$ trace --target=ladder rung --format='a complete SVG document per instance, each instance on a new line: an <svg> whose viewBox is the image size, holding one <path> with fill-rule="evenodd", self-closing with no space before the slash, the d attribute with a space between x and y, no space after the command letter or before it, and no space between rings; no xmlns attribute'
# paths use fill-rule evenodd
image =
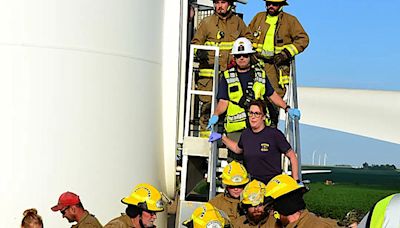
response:
<svg viewBox="0 0 400 228"><path fill-rule="evenodd" d="M193 90L189 90L190 95L191 94L202 95L207 95L212 96L213 94L213 92L211 91Z"/></svg>

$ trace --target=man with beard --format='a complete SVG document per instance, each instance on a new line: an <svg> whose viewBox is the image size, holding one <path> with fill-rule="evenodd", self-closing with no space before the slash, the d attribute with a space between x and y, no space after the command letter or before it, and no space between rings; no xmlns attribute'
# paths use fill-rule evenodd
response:
<svg viewBox="0 0 400 228"><path fill-rule="evenodd" d="M218 195L209 201L213 206L223 211L231 220L236 219L239 217L238 205L240 201L240 195L243 190L245 186L249 181L248 174L246 170L243 165L235 161L233 161L224 167L221 177L222 177L222 182L225 187L225 192Z"/></svg>
<svg viewBox="0 0 400 228"><path fill-rule="evenodd" d="M256 48L259 58L263 60L264 64L264 68L272 85L272 86L279 96L283 97L286 92L286 86L290 80L290 63L294 56L302 52L309 45L309 37L296 17L285 12L283 12L283 7L288 4L286 0L266 0L266 7L267 11L258 13L253 19L249 25L249 27L253 34L253 46ZM273 123L277 125L278 119L279 111L269 103L268 107L270 111L271 118Z"/></svg>
<svg viewBox="0 0 400 228"><path fill-rule="evenodd" d="M199 77L196 83L199 90L210 91L212 90L214 71L214 64L218 64L221 72L228 69L228 64L232 61L229 54L235 40L240 37L244 37L251 38L251 32L241 18L234 14L233 9L235 0L213 0L214 6L214 14L203 19L198 28L191 42L191 44L213 46L218 46L220 53L218 63L214 63L214 52L212 51L197 50L196 55L200 63L199 68L200 68ZM203 103L201 107L200 125L201 129L201 133L206 132L207 121L211 108L211 96L199 96L199 98Z"/></svg>
<svg viewBox="0 0 400 228"><path fill-rule="evenodd" d="M217 123L219 116L226 111L226 118L225 129L229 138L238 143L242 131L248 127L246 111L249 107L250 102L256 99L260 99L264 101L270 99L273 103L282 108L293 118L300 118L300 112L296 109L291 109L273 89L263 69L257 63L254 56L255 51L253 50L251 42L247 39L243 37L236 40L231 53L234 57L236 66L224 72L219 85L217 98L218 102L213 114L209 121L209 127ZM227 158L235 160L243 160L243 155L239 155L229 150ZM264 110L266 119L265 122L267 126L270 124L268 110ZM209 141L215 140L215 137Z"/></svg>
<svg viewBox="0 0 400 228"><path fill-rule="evenodd" d="M98 220L86 210L84 209L83 205L80 200L79 196L74 193L70 192L65 192L59 197L58 204L50 209L55 212L60 210L62 217L67 219L70 223L77 222L77 224L73 225L72 228L101 228L102 226Z"/></svg>
<svg viewBox="0 0 400 228"><path fill-rule="evenodd" d="M318 217L306 209L306 205L303 199L303 194L309 190L302 184L297 183L293 178L285 174L281 174L270 180L266 187L266 197L273 200L273 206L274 216L279 224L286 228L308 228L312 227L325 228L339 227L335 220Z"/></svg>
<svg viewBox="0 0 400 228"><path fill-rule="evenodd" d="M270 212L270 204L267 200L265 196L265 186L261 181L254 180L248 184L243 191L241 197L241 201L240 206L243 211L244 215L233 221L232 220L233 227L248 228L254 227L261 228L270 228L279 227L274 218Z"/></svg>
<svg viewBox="0 0 400 228"><path fill-rule="evenodd" d="M146 183L142 183L135 187L130 195L122 199L121 202L127 205L125 212L127 213L122 213L121 216L114 219L104 226L104 228L143 228L156 227L154 223L157 218L156 213L164 210L164 203L162 200L162 195L156 188L151 185Z"/></svg>

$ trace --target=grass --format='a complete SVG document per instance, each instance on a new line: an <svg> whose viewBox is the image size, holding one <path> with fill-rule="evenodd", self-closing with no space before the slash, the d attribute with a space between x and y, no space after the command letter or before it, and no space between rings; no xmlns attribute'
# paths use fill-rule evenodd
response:
<svg viewBox="0 0 400 228"><path fill-rule="evenodd" d="M304 197L309 210L320 216L333 218L339 220L343 219L347 212L354 209L362 213L367 213L374 204L381 199L391 194L400 192L400 176L399 172L394 170L388 171L355 169L349 168L327 167L333 172L329 174L316 174L304 175L304 179L312 180L309 186L310 190ZM327 179L331 180L336 184L332 185L326 185L322 183Z"/></svg>

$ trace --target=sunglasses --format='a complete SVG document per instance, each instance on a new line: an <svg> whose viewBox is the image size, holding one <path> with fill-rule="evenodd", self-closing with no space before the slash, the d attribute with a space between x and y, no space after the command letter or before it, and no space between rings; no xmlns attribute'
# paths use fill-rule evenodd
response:
<svg viewBox="0 0 400 228"><path fill-rule="evenodd" d="M245 58L249 58L249 54L235 54L234 56L235 58L239 58L244 57Z"/></svg>
<svg viewBox="0 0 400 228"><path fill-rule="evenodd" d="M60 211L62 215L65 215L66 212L70 207L71 206L67 206L67 207Z"/></svg>

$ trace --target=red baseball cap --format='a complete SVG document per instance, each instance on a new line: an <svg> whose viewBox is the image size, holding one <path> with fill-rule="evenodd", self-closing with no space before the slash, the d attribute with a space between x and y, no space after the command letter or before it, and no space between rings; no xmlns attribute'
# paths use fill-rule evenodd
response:
<svg viewBox="0 0 400 228"><path fill-rule="evenodd" d="M81 202L79 196L74 193L70 192L66 192L62 194L61 194L60 198L59 196L58 204L50 209L53 211L58 211L63 209L69 206L75 205Z"/></svg>

